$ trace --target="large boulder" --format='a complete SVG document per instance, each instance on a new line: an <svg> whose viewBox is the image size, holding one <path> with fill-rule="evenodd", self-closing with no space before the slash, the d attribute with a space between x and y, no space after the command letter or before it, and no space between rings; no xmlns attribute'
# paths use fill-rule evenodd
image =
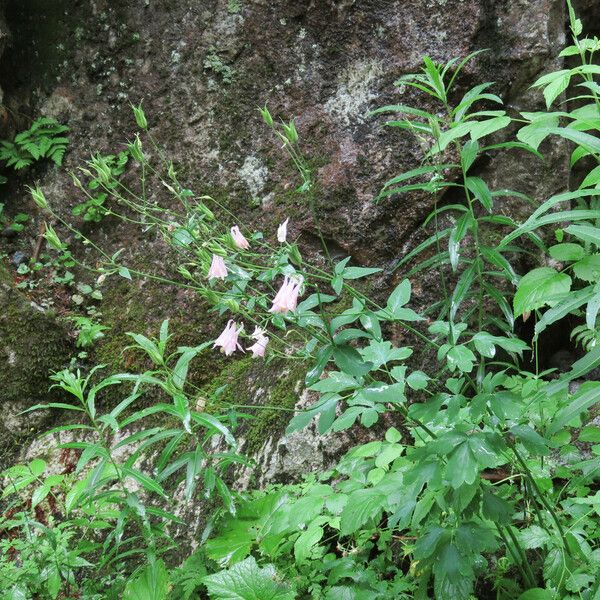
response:
<svg viewBox="0 0 600 600"><path fill-rule="evenodd" d="M35 432L48 416L47 412L20 414L35 404L47 402L53 395L48 391L51 383L49 376L51 371L61 369L68 365L71 351L71 345L66 331L53 314L27 299L20 291L16 289L9 273L0 264L0 352L0 447L1 463L7 458L9 446L25 436Z"/></svg>

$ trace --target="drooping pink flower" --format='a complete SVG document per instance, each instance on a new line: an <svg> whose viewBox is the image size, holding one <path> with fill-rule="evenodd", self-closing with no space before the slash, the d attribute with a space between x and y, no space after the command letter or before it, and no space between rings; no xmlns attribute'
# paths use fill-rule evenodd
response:
<svg viewBox="0 0 600 600"><path fill-rule="evenodd" d="M223 279L227 276L228 272L223 257L213 254L211 265L208 272L208 278L218 278Z"/></svg>
<svg viewBox="0 0 600 600"><path fill-rule="evenodd" d="M289 311L296 311L298 299L302 282L291 278L288 276L284 276L284 282L273 300L273 304L269 312L286 314Z"/></svg>
<svg viewBox="0 0 600 600"><path fill-rule="evenodd" d="M241 232L238 226L232 226L230 232L232 237L235 244L237 248L245 250L249 248L249 243L248 241Z"/></svg>
<svg viewBox="0 0 600 600"><path fill-rule="evenodd" d="M244 351L238 341L238 337L243 328L243 324L238 328L234 320L229 320L226 326L218 338L214 342L213 348L220 347L222 352L227 356L230 356L237 349Z"/></svg>
<svg viewBox="0 0 600 600"><path fill-rule="evenodd" d="M268 337L262 335L257 338L255 343L251 346L246 349L252 352L252 358L264 357L265 353L266 347L269 341Z"/></svg>
<svg viewBox="0 0 600 600"><path fill-rule="evenodd" d="M277 232L277 239L280 243L284 243L286 241L287 235L287 226L289 221L288 217L284 222L279 225Z"/></svg>

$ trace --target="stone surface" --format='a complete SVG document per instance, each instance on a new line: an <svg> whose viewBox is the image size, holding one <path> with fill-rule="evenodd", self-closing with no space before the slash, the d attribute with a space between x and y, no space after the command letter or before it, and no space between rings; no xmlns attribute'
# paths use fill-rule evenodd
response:
<svg viewBox="0 0 600 600"><path fill-rule="evenodd" d="M430 108L424 100L392 84L401 75L419 70L423 54L441 62L483 47L490 49L465 69L460 91L481 81L496 81L493 91L503 97L511 111L540 107L540 96L527 88L536 77L557 65L553 60L565 40L564 2L555 0L241 0L239 12L230 11L228 0L122 0L88 0L48 3L26 0L7 4L8 25L19 34L4 55L0 75L11 114L46 114L69 124L71 141L63 170L42 169L24 176L23 184L38 178L52 204L69 219L71 208L80 201L66 171L83 164L92 152L114 153L136 132L129 104L143 102L152 133L176 163L181 181L199 193L216 195L241 219L272 235L285 216L291 216L290 235L299 239L304 252L318 258L317 221L334 256L352 254L358 264L390 267L420 239L418 228L432 208L430 196L415 193L377 204L373 200L387 178L419 165L422 150L408 133L382 128L384 118L368 117L368 111L382 105L402 101ZM110 328L97 356L119 369L126 330L154 334L161 319L172 315L182 343L198 343L213 336L220 326L186 292L125 282L107 283L100 309ZM548 162L534 164L514 154L476 166L492 185L511 187L540 199L566 187L565 156L557 145L548 149ZM258 419L254 430L245 433L269 479L297 478L300 459L310 468L325 468L334 455L324 452L319 437L282 437L265 433L264 422ZM108 219L85 232L111 251L124 247L128 258L159 269L169 263L164 244ZM315 186L309 197L292 193L300 180L256 109L267 103L275 118L296 119L302 149L315 173ZM229 364L220 360L194 368L192 375L201 387L223 368L220 378L250 377L248 401L260 405L278 397L265 393L258 371L232 373ZM28 381L26 398L42 395L46 386L10 365L11 352L0 355L0 370ZM414 282L415 301L421 307L429 305L436 288L423 279ZM28 208L36 221L41 219L18 185L9 203ZM31 339L29 347L42 362L50 356L48 346ZM381 278L375 293L385 293L402 274L398 272ZM302 393L297 372L291 382L295 397L285 396L284 403L293 405ZM508 203L501 209L518 217L520 206Z"/></svg>

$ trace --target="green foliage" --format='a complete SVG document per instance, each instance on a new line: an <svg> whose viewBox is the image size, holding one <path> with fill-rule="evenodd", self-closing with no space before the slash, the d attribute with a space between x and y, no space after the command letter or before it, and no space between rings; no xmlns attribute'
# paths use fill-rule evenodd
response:
<svg viewBox="0 0 600 600"><path fill-rule="evenodd" d="M211 600L294 600L295 595L290 591L288 587L277 582L275 570L271 565L260 569L253 557L249 557L231 568L209 576L204 579Z"/></svg>
<svg viewBox="0 0 600 600"><path fill-rule="evenodd" d="M4 161L7 166L19 170L39 160L46 158L52 161L59 167L62 163L63 157L69 142L68 138L62 135L70 130L67 126L59 124L55 119L43 117L35 120L29 129L16 135L13 141L0 140L0 160Z"/></svg>
<svg viewBox="0 0 600 600"><path fill-rule="evenodd" d="M170 496L181 482L188 500L195 496L200 485L206 498L221 497L232 511L232 495L222 477L230 464L245 461L231 450L211 454L211 443L215 435L222 436L227 446L235 449L235 439L220 417L198 412L190 406L186 383L189 364L208 344L169 351L168 321L164 321L157 340L138 334L131 334L135 344L130 349L146 354L154 368L141 374L121 373L98 379L98 366L86 376L65 369L51 377L63 392L62 401L37 405L28 410L59 409L81 418L74 423L55 427L45 435L61 435L57 448L67 457L65 474L46 474L47 463L39 458L26 465L15 465L0 475L6 483L2 496L10 500L8 517L0 521L0 539L9 552L0 559L0 596L17 591L25 597L56 598L59 592L78 589L78 574L84 568L101 575L118 566L135 565L136 557L149 557L151 565L132 574L121 596L128 598L164 598L169 584L164 565L156 557L177 547L166 528L182 521L171 511ZM99 401L108 387L122 389L122 400L105 411ZM171 401L139 406L141 399L152 394L158 389ZM102 579L96 582L91 574L84 585L102 592L107 582ZM140 465L149 460L154 464L152 477L145 473ZM117 590L123 588L123 577L110 584ZM164 425L156 426L156 418L162 417ZM102 539L98 539L96 532L103 532ZM48 543L48 553L41 551Z"/></svg>
<svg viewBox="0 0 600 600"><path fill-rule="evenodd" d="M70 317L78 331L78 335L76 345L80 348L86 348L91 346L104 336L104 331L108 329L108 327L104 326L85 316L79 316L75 317Z"/></svg>
<svg viewBox="0 0 600 600"><path fill-rule="evenodd" d="M5 204L0 202L0 224L5 228L7 228L16 233L22 232L26 227L29 220L29 215L25 213L19 213L15 215L12 219L7 217L4 213Z"/></svg>
<svg viewBox="0 0 600 600"><path fill-rule="evenodd" d="M84 221L99 222L110 212L104 205L110 191L119 185L119 178L125 171L129 156L129 151L122 151L115 155L95 155L88 164L89 168L84 171L90 178L85 188L78 180L78 186L85 195L87 199L73 207L72 212L73 216L82 216Z"/></svg>

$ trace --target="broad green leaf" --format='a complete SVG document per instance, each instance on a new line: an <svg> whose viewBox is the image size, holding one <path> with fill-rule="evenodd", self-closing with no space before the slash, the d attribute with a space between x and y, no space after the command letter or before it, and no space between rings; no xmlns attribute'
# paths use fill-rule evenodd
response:
<svg viewBox="0 0 600 600"><path fill-rule="evenodd" d="M591 282L596 282L600 281L600 254L587 255L579 261L573 264L572 268L576 277L584 281Z"/></svg>
<svg viewBox="0 0 600 600"><path fill-rule="evenodd" d="M505 500L488 489L483 495L482 500L482 511L485 517L496 523L507 525L511 523L514 508Z"/></svg>
<svg viewBox="0 0 600 600"><path fill-rule="evenodd" d="M465 236L470 230L474 223L470 213L466 213L457 220L450 234L448 242L448 249L452 270L456 272L459 263L460 245Z"/></svg>
<svg viewBox="0 0 600 600"><path fill-rule="evenodd" d="M557 272L555 269L548 267L541 267L531 271L521 278L516 292L513 301L515 316L520 316L527 312L540 308L546 304L560 300L563 296L569 292L571 284L571 278L566 274Z"/></svg>
<svg viewBox="0 0 600 600"><path fill-rule="evenodd" d="M211 342L207 342L196 347L185 347L179 348L181 354L173 370L173 384L179 389L183 389L187 376L189 365L192 359L205 349L211 345Z"/></svg>
<svg viewBox="0 0 600 600"><path fill-rule="evenodd" d="M575 143L589 151L596 154L600 154L600 139L593 135L567 127L554 127L546 129L548 135L557 135Z"/></svg>
<svg viewBox="0 0 600 600"><path fill-rule="evenodd" d="M551 540L549 534L543 529L537 525L532 525L529 527L519 531L518 538L524 549L534 549L539 548Z"/></svg>
<svg viewBox="0 0 600 600"><path fill-rule="evenodd" d="M443 528L436 525L430 525L418 538L415 546L414 557L417 560L423 560L429 558L436 550L439 544L450 537L450 532Z"/></svg>
<svg viewBox="0 0 600 600"><path fill-rule="evenodd" d="M335 346L333 354L336 365L344 372L354 377L362 377L372 369L374 365L370 362L364 360L360 353L354 348L345 344L344 346Z"/></svg>
<svg viewBox="0 0 600 600"><path fill-rule="evenodd" d="M479 145L476 140L471 140L466 142L463 146L461 150L461 162L463 169L465 173L469 170L473 163L476 158L479 151Z"/></svg>
<svg viewBox="0 0 600 600"><path fill-rule="evenodd" d="M123 600L166 600L169 593L170 581L166 568L162 560L158 560L145 567L140 574L135 576L127 582L123 595Z"/></svg>
<svg viewBox="0 0 600 600"><path fill-rule="evenodd" d="M468 485L472 484L477 478L480 468L468 441L464 441L454 450L450 456L446 467L445 476L454 490L466 483Z"/></svg>
<svg viewBox="0 0 600 600"><path fill-rule="evenodd" d="M472 371L476 358L472 351L464 345L457 345L459 346L454 346L449 349L446 355L446 359L449 367L452 372L457 368L464 373L469 373Z"/></svg>
<svg viewBox="0 0 600 600"><path fill-rule="evenodd" d="M529 452L543 456L547 455L549 453L548 446L548 441L533 429L527 425L517 425L510 428L510 433L520 442L525 446Z"/></svg>
<svg viewBox="0 0 600 600"><path fill-rule="evenodd" d="M414 371L410 373L406 379L406 383L414 390L421 390L426 388L430 379L428 375L421 371Z"/></svg>
<svg viewBox="0 0 600 600"><path fill-rule="evenodd" d="M550 309L545 312L535 325L534 334L536 338L548 326L553 323L558 321L579 308L594 297L594 290L592 286L589 286L584 289L570 292L566 297Z"/></svg>
<svg viewBox="0 0 600 600"><path fill-rule="evenodd" d="M588 173L588 174L584 179L579 188L583 188L595 186L600 182L600 165L598 165Z"/></svg>
<svg viewBox="0 0 600 600"><path fill-rule="evenodd" d="M553 79L546 84L543 93L546 103L547 108L550 109L550 107L556 98L568 87L571 77L571 70L564 70L551 74L554 75ZM540 86L539 80L533 86Z"/></svg>
<svg viewBox="0 0 600 600"><path fill-rule="evenodd" d="M236 441L230 430L214 416L208 413L203 413L193 412L191 416L194 421L214 433L222 435L227 443L231 446L236 447Z"/></svg>
<svg viewBox="0 0 600 600"><path fill-rule="evenodd" d="M472 140L477 140L493 133L505 127L510 124L511 118L507 116L498 116L493 118L482 121L471 123L470 134Z"/></svg>
<svg viewBox="0 0 600 600"><path fill-rule="evenodd" d="M600 309L600 284L597 284L594 288L594 295L589 301L586 310L586 324L589 330L595 330L597 316Z"/></svg>
<svg viewBox="0 0 600 600"><path fill-rule="evenodd" d="M133 468L124 466L123 469L124 474L137 481L146 491L155 493L167 499L167 495L161 486L149 476Z"/></svg>
<svg viewBox="0 0 600 600"><path fill-rule="evenodd" d="M340 528L340 532L342 536L352 534L368 522L377 522L387 499L386 495L374 488L359 489L351 493L341 515Z"/></svg>
<svg viewBox="0 0 600 600"><path fill-rule="evenodd" d="M120 266L118 270L118 274L122 277L127 279L130 280L132 279L130 272L128 268L123 266Z"/></svg>
<svg viewBox="0 0 600 600"><path fill-rule="evenodd" d="M352 280L357 279L371 275L382 271L382 268L350 267L347 267L342 274L343 278Z"/></svg>
<svg viewBox="0 0 600 600"><path fill-rule="evenodd" d="M345 373L336 371L331 371L326 378L318 381L309 388L312 390L323 393L330 392L340 392L349 389L354 389L358 386L358 382L351 376Z"/></svg>
<svg viewBox="0 0 600 600"><path fill-rule="evenodd" d="M558 125L559 117L553 114L540 113L543 115L535 119L530 124L523 127L517 132L517 139L537 150L542 141L549 135L550 129ZM523 115L527 118L528 115Z"/></svg>
<svg viewBox="0 0 600 600"><path fill-rule="evenodd" d="M378 368L390 362L408 359L412 354L412 349L404 347L400 348L393 347L390 341L383 341L371 340L368 346L359 351L365 361L371 362L374 368ZM338 390L327 390L330 391L340 391Z"/></svg>
<svg viewBox="0 0 600 600"><path fill-rule="evenodd" d="M377 382L378 384L374 384L359 391L357 395L358 399L366 400L367 402L382 403L391 403L396 404L405 401L404 389L404 385L401 383L388 384Z"/></svg>
<svg viewBox="0 0 600 600"><path fill-rule="evenodd" d="M294 555L297 562L302 562L309 558L312 549L322 538L324 532L322 527L310 525L305 531L303 531L294 544Z"/></svg>
<svg viewBox="0 0 600 600"><path fill-rule="evenodd" d="M260 569L253 557L248 557L243 561L226 570L217 573L204 578L204 582L211 600L294 600L296 596L287 585L279 581L274 567L270 565Z"/></svg>
<svg viewBox="0 0 600 600"><path fill-rule="evenodd" d="M580 244L572 243L562 243L550 247L548 251L551 257L559 261L577 261L582 259L585 254L584 248Z"/></svg>
<svg viewBox="0 0 600 600"><path fill-rule="evenodd" d="M406 304L410 300L411 292L411 285L407 278L400 282L388 298L386 309L387 308L394 317L398 310Z"/></svg>

